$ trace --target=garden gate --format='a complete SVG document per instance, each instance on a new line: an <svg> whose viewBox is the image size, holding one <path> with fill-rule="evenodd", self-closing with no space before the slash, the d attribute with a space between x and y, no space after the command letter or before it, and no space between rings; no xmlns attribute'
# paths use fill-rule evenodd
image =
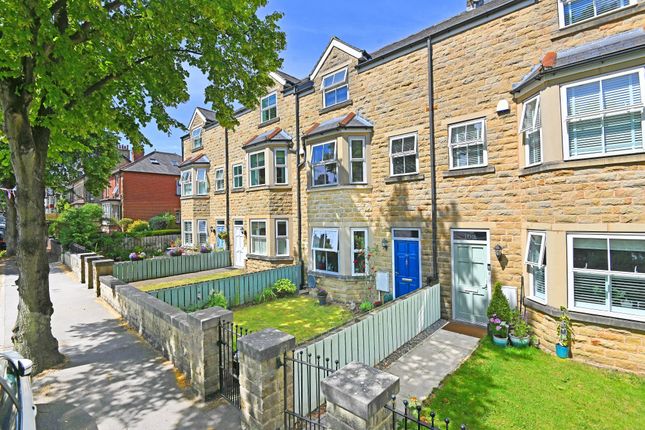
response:
<svg viewBox="0 0 645 430"><path fill-rule="evenodd" d="M240 326L228 321L220 321L219 326L219 339L218 343L219 349L219 368L220 390L221 395L227 399L232 404L240 409L240 393L239 370L239 356L237 346L237 342L239 338L250 333L250 331Z"/></svg>

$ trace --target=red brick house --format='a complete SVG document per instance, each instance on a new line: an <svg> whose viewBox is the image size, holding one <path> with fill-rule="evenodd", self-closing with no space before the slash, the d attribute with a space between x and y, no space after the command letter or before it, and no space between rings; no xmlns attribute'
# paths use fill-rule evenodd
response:
<svg viewBox="0 0 645 430"><path fill-rule="evenodd" d="M180 218L180 198L177 184L180 176L179 165L182 157L178 154L156 151L147 154L133 152L133 161L114 170L110 178L108 187L104 191L101 201L103 209L104 218L118 220L126 218L147 220L156 215L166 212L175 213L178 223Z"/></svg>

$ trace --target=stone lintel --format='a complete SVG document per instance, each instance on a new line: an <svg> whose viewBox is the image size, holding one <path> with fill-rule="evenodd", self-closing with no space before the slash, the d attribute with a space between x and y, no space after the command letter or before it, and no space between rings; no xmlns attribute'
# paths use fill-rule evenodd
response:
<svg viewBox="0 0 645 430"><path fill-rule="evenodd" d="M294 349L296 344L294 336L273 328L269 328L258 332L252 333L243 337L238 340L238 348L241 354L246 355L255 360L260 362L279 357L284 352Z"/></svg>
<svg viewBox="0 0 645 430"><path fill-rule="evenodd" d="M321 389L328 401L335 404L367 421L389 402L392 396L398 394L400 387L399 377L358 362L351 362L321 381Z"/></svg>

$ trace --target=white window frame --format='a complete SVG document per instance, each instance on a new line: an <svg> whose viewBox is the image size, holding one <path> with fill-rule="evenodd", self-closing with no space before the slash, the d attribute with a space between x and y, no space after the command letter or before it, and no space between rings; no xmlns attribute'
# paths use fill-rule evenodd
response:
<svg viewBox="0 0 645 430"><path fill-rule="evenodd" d="M348 82L348 74L349 72L348 67L345 67L334 71L323 76L321 82L321 87L323 104L323 108L331 107L350 100L350 94ZM326 100L326 96L328 92L336 91L343 87L347 87L347 97L345 100L338 102L337 100L334 104L327 105ZM326 78L336 74L344 72L344 78L341 82L334 83L326 87L324 83Z"/></svg>
<svg viewBox="0 0 645 430"><path fill-rule="evenodd" d="M243 167L243 163L237 163L232 166L233 176L233 189L240 189L244 187L244 183L243 178L244 178ZM241 172L237 175L235 172L236 167L239 167ZM236 187L236 179L239 178L240 180L240 185Z"/></svg>
<svg viewBox="0 0 645 430"><path fill-rule="evenodd" d="M192 130L190 135L192 144L192 149L195 150L203 148L203 127L199 126ZM195 143L199 142L199 144Z"/></svg>
<svg viewBox="0 0 645 430"><path fill-rule="evenodd" d="M642 66L617 72L606 73L587 79L576 81L562 86L560 91L561 99L562 125L563 140L562 140L564 160L573 160L604 157L610 157L627 154L641 153L645 151L645 116L642 114L645 109L645 67ZM575 119L582 119L601 118L632 112L641 111L641 128L643 135L641 149L630 150L571 156L569 152L569 142L568 123L571 118L568 117L567 90L570 88L595 82L632 74L636 72L639 74L642 104L640 108L634 107L625 109L608 111L606 110L592 114L587 114L571 117ZM603 133L603 144L605 136Z"/></svg>
<svg viewBox="0 0 645 430"><path fill-rule="evenodd" d="M193 173L192 169L188 169L181 172L180 180L181 182L181 196L184 197L192 196L194 192L193 183ZM187 191L187 186L189 186L189 191Z"/></svg>
<svg viewBox="0 0 645 430"><path fill-rule="evenodd" d="M197 228L197 244L198 246L205 245L209 245L208 220L204 219L198 219L196 220ZM205 235L205 240L203 243L201 240L201 235ZM202 226L204 227L203 232L202 230Z"/></svg>
<svg viewBox="0 0 645 430"><path fill-rule="evenodd" d="M339 168L338 157L338 146L336 140L327 141L319 143L312 145L311 150L311 156L313 159L314 148L321 146L332 144L334 145L334 155L333 159L319 162L314 164L313 161L310 161L311 167L311 183L312 187L322 187L337 186L339 183L339 176L338 172ZM314 168L317 166L325 166L329 164L336 164L336 182L316 185L315 182Z"/></svg>
<svg viewBox="0 0 645 430"><path fill-rule="evenodd" d="M277 185L288 185L289 180L288 179L288 153L287 149L281 148L277 148L273 150L274 162L274 183ZM284 171L284 182L278 182L277 177L278 179L278 169L283 167ZM284 164L278 164L277 155L280 152L284 153Z"/></svg>
<svg viewBox="0 0 645 430"><path fill-rule="evenodd" d="M418 174L419 172L419 160L418 133L415 132L402 135L394 136L389 137L389 148L390 170L390 176L394 177ZM394 158L399 158L411 155L415 155L415 172L406 172L398 174L394 174ZM415 146L414 151L403 151L394 155L392 151L393 141L398 140L403 140L409 137L414 137L414 142Z"/></svg>
<svg viewBox="0 0 645 430"><path fill-rule="evenodd" d="M365 137L355 136L351 136L348 138L349 156L349 182L352 184L367 184L367 172L366 141ZM363 169L363 177L362 181L353 181L353 163L362 163ZM352 153L352 141L360 141L362 148L362 158L353 158Z"/></svg>
<svg viewBox="0 0 645 430"><path fill-rule="evenodd" d="M544 154L543 147L543 139L541 123L541 98L539 94L525 101L523 105L520 128L524 148L525 160L525 166L528 167L538 165L543 163L543 158ZM530 148L527 141L528 135L536 132L539 132L540 156L540 160L531 164L529 161ZM536 109L532 124L525 124L525 118L527 106L534 101L536 102Z"/></svg>
<svg viewBox="0 0 645 430"><path fill-rule="evenodd" d="M224 169L225 168L221 167L216 169L215 170L214 176L215 182L215 191L221 191L225 190L226 184L225 186ZM221 174L221 178L218 178L218 174Z"/></svg>
<svg viewBox="0 0 645 430"><path fill-rule="evenodd" d="M488 165L487 132L486 118L478 118L476 119L470 120L452 124L449 125L448 141L449 157L449 170L461 170L481 167L485 167ZM464 166L454 166L453 153L453 148L458 147L467 147L475 145L483 145L482 163ZM458 127L466 126L478 123L482 124L482 142L472 141L455 144L451 143L453 130Z"/></svg>
<svg viewBox="0 0 645 430"><path fill-rule="evenodd" d="M616 239L627 239L645 241L645 235L623 234L604 234L600 233L596 234L575 233L567 234L567 264L568 286L568 310L589 314L633 320L641 321L645 321L645 315L641 316L627 313L616 312L609 310L604 310L576 307L574 299L574 271L582 272L591 274L604 275L618 274L619 276L630 277L629 272L616 272L609 270L611 267L611 249L608 242L607 250L608 254L608 270L583 269L573 268L573 243L574 239L603 239L607 240ZM645 278L645 274L640 273L634 277ZM608 299L611 309L611 299L609 296Z"/></svg>
<svg viewBox="0 0 645 430"><path fill-rule="evenodd" d="M278 112L278 104L277 91L274 91L261 98L260 103L260 123L262 124L273 120L279 117ZM264 120L264 111L270 111L274 106L276 113L274 117L266 120ZM270 98L271 96L275 96L275 105L268 105L267 107L263 107L262 104L264 100Z"/></svg>
<svg viewBox="0 0 645 430"><path fill-rule="evenodd" d="M208 195L209 189L208 172L208 168L196 168L194 174L194 188L196 192L195 194L199 196L203 196ZM205 192L200 192L199 190L200 184L204 184ZM199 180L199 176L202 171L204 175L204 180Z"/></svg>
<svg viewBox="0 0 645 430"><path fill-rule="evenodd" d="M287 219L275 219L275 256L290 256L289 230L289 223ZM278 250L279 250L278 243L279 240L286 240L286 253L281 254ZM281 223L285 223L285 227L286 235L279 235L279 230L278 225Z"/></svg>
<svg viewBox="0 0 645 430"><path fill-rule="evenodd" d="M341 240L339 228L312 228L311 235L311 246L312 270L319 273L337 274L341 273L341 267L340 238ZM336 233L337 239L336 249L319 248L314 246L313 239L314 235L317 230L328 231L333 231ZM323 252L332 252L337 254L338 267L336 272L333 271L317 269L316 264L316 251Z"/></svg>
<svg viewBox="0 0 645 430"><path fill-rule="evenodd" d="M529 231L527 235L526 248L524 263L530 267L544 270L544 297L539 297L535 292L535 282L533 273L531 271L527 270L529 278L529 284L530 292L529 297L533 300L541 303L546 304L547 300L547 292L548 288L547 281L547 265L544 263L546 251L546 232L542 231ZM541 237L541 247L537 263L529 261L529 248L532 236L537 236Z"/></svg>
<svg viewBox="0 0 645 430"><path fill-rule="evenodd" d="M182 234L182 244L185 246L193 246L194 242L194 236L193 221L191 220L182 220L182 228L181 226ZM191 238L191 242L186 242L186 234L190 234ZM187 225L190 225L190 230L186 229Z"/></svg>
<svg viewBox="0 0 645 430"><path fill-rule="evenodd" d="M176 180L176 194L177 196L181 196L182 194L182 187L181 176L180 174L180 179Z"/></svg>
<svg viewBox="0 0 645 430"><path fill-rule="evenodd" d="M571 27L595 19L635 5L638 3L638 0L629 0L629 4L600 14L597 14L592 17L573 23L569 24L565 24L565 20L564 3L570 3L576 0L557 0L558 4L559 18L559 25L561 29ZM594 10L595 8L595 0L594 1Z"/></svg>
<svg viewBox="0 0 645 430"><path fill-rule="evenodd" d="M350 228L351 250L350 260L351 272L352 276L367 276L369 269L368 265L369 263L368 258L369 242L368 244L369 237L368 228ZM355 253L363 251L365 255L365 272L361 273L355 271L355 263L354 265ZM365 248L361 249L356 248L355 241L354 232L363 232L365 236Z"/></svg>
<svg viewBox="0 0 645 430"><path fill-rule="evenodd" d="M249 225L249 238L251 254L255 255L268 256L268 245L269 247L268 238L268 224L266 219L253 219L255 220L250 220ZM264 238L265 242L265 253L257 253L254 244L254 238ZM265 234L264 236L260 235L253 235L253 223L264 223Z"/></svg>
<svg viewBox="0 0 645 430"><path fill-rule="evenodd" d="M249 184L249 188L253 188L258 187L265 186L267 182L266 171L267 163L266 150L261 150L248 154L248 166ZM260 154L264 154L264 164L260 167L254 167L256 168L251 167L251 160L252 156ZM259 183L254 185L252 181L252 172L257 171L261 171L259 170L264 170L264 183ZM260 176L258 172L258 181Z"/></svg>

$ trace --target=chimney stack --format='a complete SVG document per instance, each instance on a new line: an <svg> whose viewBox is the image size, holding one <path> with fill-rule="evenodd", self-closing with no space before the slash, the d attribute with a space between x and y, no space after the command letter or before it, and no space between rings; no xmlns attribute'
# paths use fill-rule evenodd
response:
<svg viewBox="0 0 645 430"><path fill-rule="evenodd" d="M139 149L135 149L133 146L132 153L132 160L133 162L138 160L142 158L144 156L144 152L143 148Z"/></svg>
<svg viewBox="0 0 645 430"><path fill-rule="evenodd" d="M130 151L127 145L122 144L118 144L117 146L117 150L118 150L120 154L128 160L130 160ZM121 160L118 161L121 162Z"/></svg>

